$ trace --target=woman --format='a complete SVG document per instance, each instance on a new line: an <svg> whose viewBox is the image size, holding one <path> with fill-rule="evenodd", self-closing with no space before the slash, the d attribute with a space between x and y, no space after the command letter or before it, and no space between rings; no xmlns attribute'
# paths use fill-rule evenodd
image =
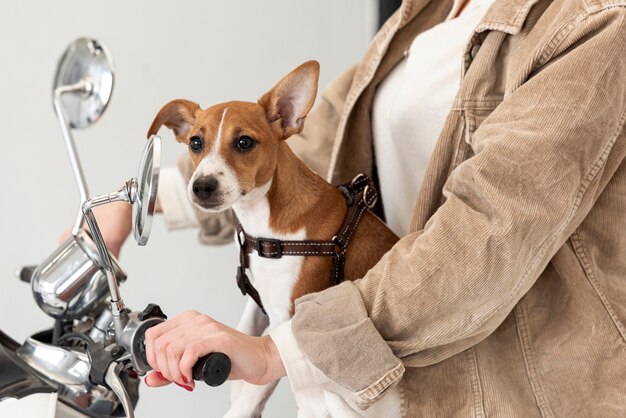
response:
<svg viewBox="0 0 626 418"><path fill-rule="evenodd" d="M377 176L387 223L404 238L360 281L345 283L298 300L294 319L261 338L246 336L198 312L187 312L151 330L146 341L151 365L162 374L151 373L145 382L154 387L174 382L191 387L190 368L197 358L215 350L227 353L234 363L231 378L266 384L287 374L296 393L332 392L353 411L365 409L398 384L402 416L623 416L626 411L626 134L626 2L617 0L407 0L379 32L362 62L331 84L307 122L304 134L290 142L311 167L337 185L362 172ZM130 230L128 209L117 207L104 213L108 243L117 251ZM190 222L181 202L167 192L179 179L169 178L160 197L166 218L181 225ZM232 226L223 218L198 218L207 243L232 236Z"/></svg>

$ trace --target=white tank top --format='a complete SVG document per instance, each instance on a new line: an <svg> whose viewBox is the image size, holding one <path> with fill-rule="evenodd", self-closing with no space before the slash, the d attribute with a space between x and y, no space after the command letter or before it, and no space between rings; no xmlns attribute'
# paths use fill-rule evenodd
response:
<svg viewBox="0 0 626 418"><path fill-rule="evenodd" d="M494 0L471 0L459 17L453 18L463 4L463 0L456 0L448 19L416 37L409 48L407 57L396 66L379 86L374 99L372 120L374 149L386 222L394 232L401 237L407 234L417 195L429 160L459 87L461 79L463 52L474 30Z"/></svg>

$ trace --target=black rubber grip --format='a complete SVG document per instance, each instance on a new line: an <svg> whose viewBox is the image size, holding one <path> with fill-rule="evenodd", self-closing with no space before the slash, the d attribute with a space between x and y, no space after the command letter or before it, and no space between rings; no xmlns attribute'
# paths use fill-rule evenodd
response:
<svg viewBox="0 0 626 418"><path fill-rule="evenodd" d="M194 366L192 370L194 380L203 381L208 385L214 387L219 386L225 382L229 376L231 369L231 362L229 357L223 353L218 352L209 354L199 359Z"/></svg>

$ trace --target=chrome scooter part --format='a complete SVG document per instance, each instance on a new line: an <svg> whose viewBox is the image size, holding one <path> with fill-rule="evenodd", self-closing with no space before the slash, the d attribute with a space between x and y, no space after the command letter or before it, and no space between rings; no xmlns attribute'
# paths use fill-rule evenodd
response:
<svg viewBox="0 0 626 418"><path fill-rule="evenodd" d="M36 335L27 339L23 345L16 350L17 356L44 380L57 388L58 397L73 408L84 412L91 416L99 416L106 417L114 415L116 411L122 405L116 393L104 387L91 383L89 376L91 366L86 354L76 350L53 346L39 340ZM139 381L136 379L131 390L136 393Z"/></svg>
<svg viewBox="0 0 626 418"><path fill-rule="evenodd" d="M84 315L97 315L105 306L103 302L109 294L109 290L106 276L101 270L102 263L96 245L87 232L81 229L75 235L71 236L45 260L38 266L31 278L31 288L36 302L45 313L54 318L67 320L78 319ZM115 258L111 257L110 261L116 281L123 282L127 276Z"/></svg>
<svg viewBox="0 0 626 418"><path fill-rule="evenodd" d="M128 312L122 299L118 284L115 276L113 264L111 256L107 248L101 233L96 219L93 213L93 208L109 203L122 201L129 202L131 194L133 193L132 189L136 188L136 181L133 179L128 182L119 191L105 195L98 196L88 200L83 203L82 208L85 220L90 230L106 276L110 296L111 310L114 320L116 336L121 335L124 328Z"/></svg>
<svg viewBox="0 0 626 418"><path fill-rule="evenodd" d="M98 316L90 330L88 334L92 341L97 342L101 342L106 345L112 343L114 339L114 331L112 330L113 322L112 312L108 309L103 309L102 313Z"/></svg>
<svg viewBox="0 0 626 418"><path fill-rule="evenodd" d="M111 363L106 371L105 380L106 384L110 387L117 396L121 403L127 418L134 418L134 410L131 401L125 388L119 376L123 369L123 364L119 363Z"/></svg>
<svg viewBox="0 0 626 418"><path fill-rule="evenodd" d="M128 320L124 329L118 340L118 344L125 349L134 368L139 375L147 374L153 368L148 364L147 359L145 345L145 332L151 327L157 325L162 322L167 318L158 305L154 304L150 304L141 312L131 312L128 316Z"/></svg>

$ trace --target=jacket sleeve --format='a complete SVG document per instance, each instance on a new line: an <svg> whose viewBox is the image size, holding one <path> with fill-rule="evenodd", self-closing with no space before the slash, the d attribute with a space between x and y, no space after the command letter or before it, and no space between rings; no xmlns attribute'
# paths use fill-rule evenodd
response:
<svg viewBox="0 0 626 418"><path fill-rule="evenodd" d="M294 151L309 167L322 176L326 176L339 121L341 116L346 98L354 76L356 65L345 72L325 89L314 108L305 121L305 128L301 134L295 135L288 140L290 145ZM182 219L173 213L177 206L176 202L169 202L165 200L178 198L175 192L160 195L161 203L169 225L175 228L177 224L185 226L199 226L199 241L207 245L228 243L233 240L235 232L236 218L231 209L217 214L209 214L193 209L196 219ZM179 157L178 168L184 179L190 179L194 171L187 153ZM170 212L172 216L167 215L168 208L173 208Z"/></svg>
<svg viewBox="0 0 626 418"><path fill-rule="evenodd" d="M439 362L480 342L496 329L535 282L550 260L588 213L598 193L608 157L623 159L624 123L626 112L626 29L624 8L613 8L592 15L570 27L555 56L505 99L473 134L472 142L476 155L459 165L450 175L443 189L445 202L420 231L404 237L361 280L345 283L316 294L306 295L298 300L292 326L297 343L312 363L331 379L349 390L354 403L366 408L401 376L400 362L411 367L427 366Z"/></svg>

